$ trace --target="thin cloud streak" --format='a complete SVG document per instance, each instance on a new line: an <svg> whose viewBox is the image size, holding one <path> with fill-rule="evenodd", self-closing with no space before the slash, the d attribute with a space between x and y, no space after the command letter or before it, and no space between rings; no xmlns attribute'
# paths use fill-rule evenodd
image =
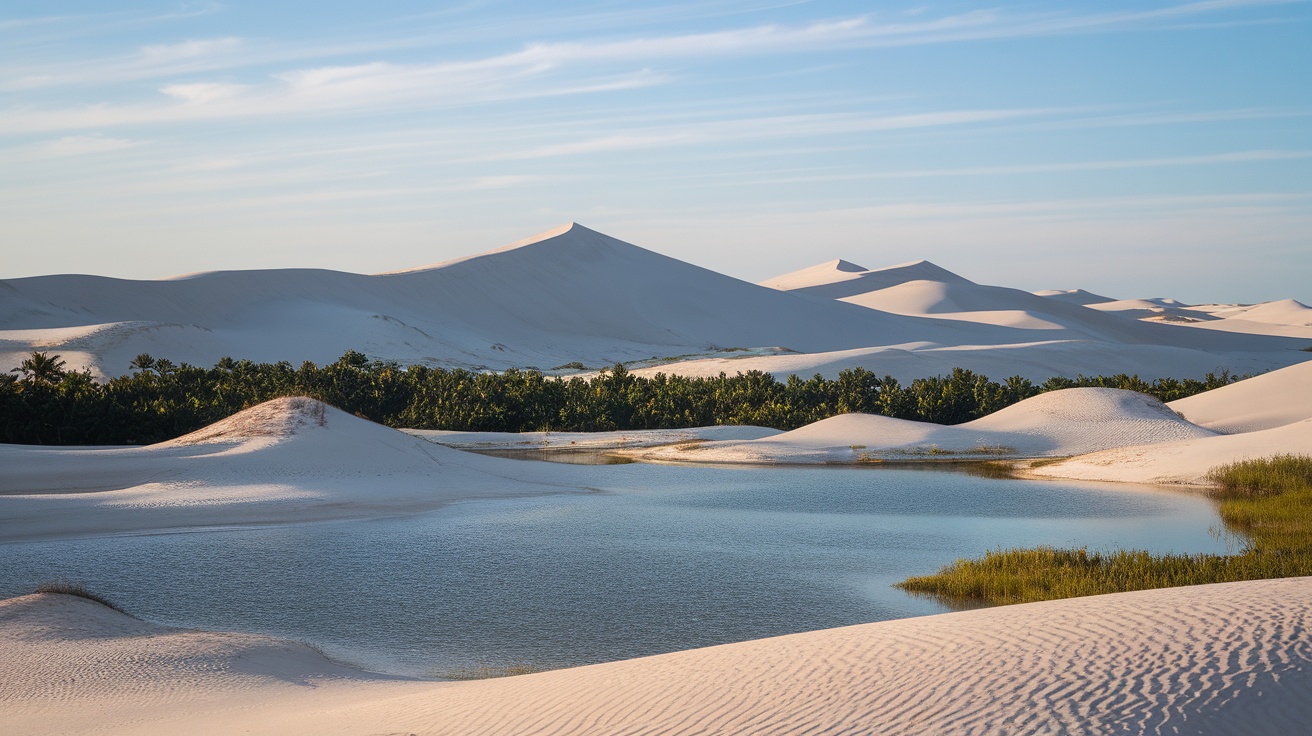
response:
<svg viewBox="0 0 1312 736"><path fill-rule="evenodd" d="M755 183L777 184L809 182L980 176L1016 175L1149 168L1302 160L1312 158L1312 151L1256 150L1192 156L1054 163L893 171L753 179Z"/></svg>
<svg viewBox="0 0 1312 736"><path fill-rule="evenodd" d="M463 62L439 62L428 66L459 68L555 68L569 64L752 55L846 48L871 48L1121 30L1139 27L1157 20L1197 16L1243 8L1301 3L1306 0L1208 0L1145 11L1080 15L1032 14L1009 15L996 10L978 10L919 22L877 23L873 14L796 26L769 24L710 32L588 42L532 42L517 52ZM132 56L94 59L51 69L34 64L0 69L0 91L149 79L185 73L249 68L273 63L429 46L444 38L421 34L397 39L274 45L253 48L239 38L200 39L143 48Z"/></svg>
<svg viewBox="0 0 1312 736"><path fill-rule="evenodd" d="M468 160L519 160L719 142L774 138L805 137L938 127L992 122L1060 113L1061 109L1005 109L1001 110L965 110L886 116L826 115L803 115L717 121L685 126L671 130L656 130L619 134L513 152L477 157Z"/></svg>
<svg viewBox="0 0 1312 736"><path fill-rule="evenodd" d="M143 145L141 141L95 135L75 135L23 146L0 149L0 162L16 163L111 152Z"/></svg>

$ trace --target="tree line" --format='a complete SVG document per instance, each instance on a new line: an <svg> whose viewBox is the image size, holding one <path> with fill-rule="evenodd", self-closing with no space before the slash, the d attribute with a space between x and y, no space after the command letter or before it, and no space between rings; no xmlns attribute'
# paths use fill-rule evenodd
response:
<svg viewBox="0 0 1312 736"><path fill-rule="evenodd" d="M1130 389L1171 401L1239 380L1225 371L1202 380L1161 378L1150 381L1129 375L1052 378L1038 385L1017 375L1000 382L958 367L948 375L916 379L908 384L859 368L842 371L835 379L790 377L782 382L762 371L694 378L660 374L639 378L618 364L591 377L550 377L529 369L487 373L374 361L353 350L331 364L260 363L225 358L209 369L141 355L131 362L132 373L99 383L86 371L68 371L59 356L36 352L7 374L0 374L0 443L65 445L148 444L181 436L264 401L288 395L309 396L356 415L392 427L473 431L592 431L678 428L715 425L758 425L787 430L843 413L862 412L949 425L970 421L1045 391L1083 386Z"/></svg>

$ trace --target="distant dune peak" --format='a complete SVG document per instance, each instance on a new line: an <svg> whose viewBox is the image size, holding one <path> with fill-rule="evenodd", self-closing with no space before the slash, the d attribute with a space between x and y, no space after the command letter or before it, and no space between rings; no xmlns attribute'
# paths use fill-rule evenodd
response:
<svg viewBox="0 0 1312 736"><path fill-rule="evenodd" d="M838 271L852 273L863 272L869 270L864 267L842 259L839 259L823 264L829 266Z"/></svg>
<svg viewBox="0 0 1312 736"><path fill-rule="evenodd" d="M498 250L509 250L555 239L571 234L575 236L588 235L604 235L573 221L564 224L514 242Z"/></svg>
<svg viewBox="0 0 1312 736"><path fill-rule="evenodd" d="M784 291L797 291L814 296L837 299L888 288L915 281L925 281L958 284L974 283L927 260L918 260L875 269L867 269L848 261L837 259L762 281L760 285Z"/></svg>
<svg viewBox="0 0 1312 736"><path fill-rule="evenodd" d="M556 253L568 251L599 253L607 249L614 251L626 250L635 251L646 250L572 221L489 251L410 269L406 269L376 275L406 274L447 268L456 265L514 251L529 252L547 248Z"/></svg>
<svg viewBox="0 0 1312 736"><path fill-rule="evenodd" d="M974 283L961 276L937 265L930 261L922 259L867 271L868 274L883 274L888 275L897 274L904 275L903 281L921 280L954 283Z"/></svg>
<svg viewBox="0 0 1312 736"><path fill-rule="evenodd" d="M1084 306L1101 303L1107 303L1117 301L1113 298L1090 292L1083 289L1072 289L1068 290L1046 290L1034 292L1036 295L1069 303Z"/></svg>

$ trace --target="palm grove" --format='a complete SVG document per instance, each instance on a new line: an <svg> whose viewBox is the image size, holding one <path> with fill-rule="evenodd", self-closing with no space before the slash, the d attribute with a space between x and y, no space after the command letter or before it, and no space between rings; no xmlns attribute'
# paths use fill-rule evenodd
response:
<svg viewBox="0 0 1312 736"><path fill-rule="evenodd" d="M675 428L735 424L791 429L841 413L860 412L951 425L975 419L1045 391L1080 386L1127 388L1170 401L1233 382L1236 378L1224 372L1201 380L1161 378L1150 381L1127 375L1048 379L1039 385L1016 375L1000 383L959 367L948 375L916 379L906 384L861 368L845 370L834 379L791 377L782 382L760 371L701 378L659 375L639 377L618 365L587 377L551 377L529 369L496 373L402 365L350 351L331 364L260 363L225 358L209 369L141 355L130 363L131 373L100 383L86 371L69 371L58 355L36 352L0 378L0 442L35 444L147 444L177 437L269 399L291 395L310 396L372 421L395 427L476 431L591 431Z"/></svg>

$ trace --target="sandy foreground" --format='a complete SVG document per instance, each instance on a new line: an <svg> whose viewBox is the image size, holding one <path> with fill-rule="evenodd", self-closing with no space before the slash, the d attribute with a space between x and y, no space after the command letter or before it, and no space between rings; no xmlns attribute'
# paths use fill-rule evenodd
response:
<svg viewBox="0 0 1312 736"><path fill-rule="evenodd" d="M344 669L302 645L249 635L188 631L147 624L83 599L60 595L31 595L0 602L0 659L6 666L0 685L0 730L5 733L152 734L497 734L942 733L946 734L1121 733L1238 734L1299 732L1312 718L1312 577L1137 592L995 608L833 629L511 678L466 682L397 680Z"/></svg>

